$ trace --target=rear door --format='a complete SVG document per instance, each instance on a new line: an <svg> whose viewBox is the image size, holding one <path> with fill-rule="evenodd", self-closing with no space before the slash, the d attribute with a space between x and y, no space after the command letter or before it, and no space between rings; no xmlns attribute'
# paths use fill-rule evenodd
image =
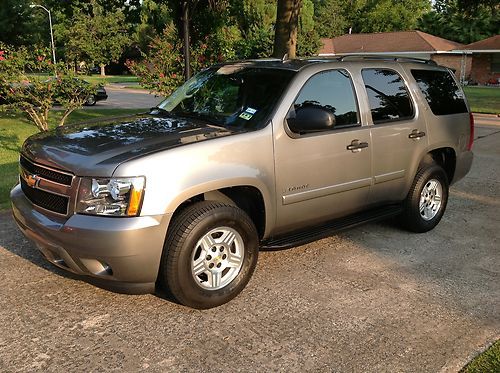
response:
<svg viewBox="0 0 500 373"><path fill-rule="evenodd" d="M380 202L399 201L405 198L409 181L413 178L414 168L427 148L428 140L426 125L424 117L418 108L402 75L394 69L383 67L379 68L364 68L361 73L368 99L373 125L371 130L372 140L371 150L372 154L372 169L373 183L370 193L369 202L375 204Z"/></svg>

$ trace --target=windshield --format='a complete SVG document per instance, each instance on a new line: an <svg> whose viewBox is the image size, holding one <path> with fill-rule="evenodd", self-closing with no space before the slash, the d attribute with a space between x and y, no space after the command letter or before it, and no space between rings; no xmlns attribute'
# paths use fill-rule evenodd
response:
<svg viewBox="0 0 500 373"><path fill-rule="evenodd" d="M188 81L157 107L161 109L167 111L173 115L200 118L214 124L226 127L236 127L250 129L260 128L266 124L264 122L295 72L288 70L250 67L242 63L212 68L202 71Z"/></svg>

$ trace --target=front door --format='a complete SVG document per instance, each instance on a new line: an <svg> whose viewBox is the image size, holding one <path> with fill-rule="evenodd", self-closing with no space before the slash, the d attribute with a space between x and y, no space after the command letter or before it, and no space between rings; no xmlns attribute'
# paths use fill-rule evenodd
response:
<svg viewBox="0 0 500 373"><path fill-rule="evenodd" d="M304 85L289 112L287 118L294 118L301 109L319 108L333 114L334 124L330 129L309 133L295 133L289 128L287 120L284 121L285 131L275 136L275 160L277 207L277 232L282 232L344 215L360 209L366 204L371 181L370 129L361 125L357 101L350 75L345 69L323 71L313 76Z"/></svg>

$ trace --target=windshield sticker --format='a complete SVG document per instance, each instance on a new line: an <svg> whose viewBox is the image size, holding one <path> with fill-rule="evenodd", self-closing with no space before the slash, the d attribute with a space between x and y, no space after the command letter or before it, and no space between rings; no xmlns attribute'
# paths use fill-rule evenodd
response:
<svg viewBox="0 0 500 373"><path fill-rule="evenodd" d="M245 111L245 112L253 115L254 114L258 111L257 110L250 107L248 107Z"/></svg>
<svg viewBox="0 0 500 373"><path fill-rule="evenodd" d="M246 112L244 112L239 115L239 118L241 118L245 120L250 120L253 116L254 115Z"/></svg>

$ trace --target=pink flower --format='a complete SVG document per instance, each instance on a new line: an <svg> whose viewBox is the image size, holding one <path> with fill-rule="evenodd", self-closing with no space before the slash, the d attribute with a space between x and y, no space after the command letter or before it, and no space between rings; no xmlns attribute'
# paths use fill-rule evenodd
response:
<svg viewBox="0 0 500 373"><path fill-rule="evenodd" d="M166 76L162 73L160 73L159 76L160 78L164 78Z"/></svg>
<svg viewBox="0 0 500 373"><path fill-rule="evenodd" d="M171 75L173 79L177 78L177 74L175 73L174 73Z"/></svg>
<svg viewBox="0 0 500 373"><path fill-rule="evenodd" d="M37 60L39 61L43 61L44 59L44 57L42 56L37 56Z"/></svg>

